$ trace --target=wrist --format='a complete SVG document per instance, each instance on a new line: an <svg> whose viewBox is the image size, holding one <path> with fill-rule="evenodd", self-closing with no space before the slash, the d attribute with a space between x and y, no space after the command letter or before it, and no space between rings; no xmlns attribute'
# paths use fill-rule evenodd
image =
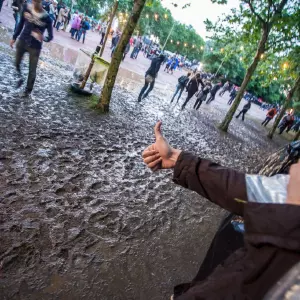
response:
<svg viewBox="0 0 300 300"><path fill-rule="evenodd" d="M171 160L173 164L172 163L172 168L174 168L180 155L182 151L182 150L172 148L172 152L170 160Z"/></svg>

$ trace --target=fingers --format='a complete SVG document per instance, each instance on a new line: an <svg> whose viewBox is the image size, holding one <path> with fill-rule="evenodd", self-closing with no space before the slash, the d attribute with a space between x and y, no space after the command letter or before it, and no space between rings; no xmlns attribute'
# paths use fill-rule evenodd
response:
<svg viewBox="0 0 300 300"><path fill-rule="evenodd" d="M151 162L147 164L150 169L154 169L155 167L160 166L160 164L162 160L162 158L160 157L158 158L152 162Z"/></svg>
<svg viewBox="0 0 300 300"><path fill-rule="evenodd" d="M142 156L144 159L150 156L152 156L158 153L156 150L148 150L146 149L142 154Z"/></svg>
<svg viewBox="0 0 300 300"><path fill-rule="evenodd" d="M160 121L158 121L155 126L154 128L154 132L155 134L156 140L163 137L161 133L161 128L162 122Z"/></svg>
<svg viewBox="0 0 300 300"><path fill-rule="evenodd" d="M149 156L145 158L144 157L144 162L151 168L149 165L151 163L155 161L160 158L160 154L159 153L155 153L154 155Z"/></svg>

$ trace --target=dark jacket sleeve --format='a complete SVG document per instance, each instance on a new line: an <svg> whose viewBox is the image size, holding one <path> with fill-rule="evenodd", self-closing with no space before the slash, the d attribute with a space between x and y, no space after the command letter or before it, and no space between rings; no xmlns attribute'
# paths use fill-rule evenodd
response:
<svg viewBox="0 0 300 300"><path fill-rule="evenodd" d="M174 171L174 176L173 181L177 184L194 191L206 198L212 202L229 211L239 215L243 215L244 201L247 201L245 174L239 172L219 165L208 160L199 158L192 154L187 152L182 152L177 161Z"/></svg>
<svg viewBox="0 0 300 300"><path fill-rule="evenodd" d="M24 16L24 12L26 9L26 3L23 7L21 14L21 17L16 29L13 35L13 40L16 40L18 36L19 36L23 29L25 20Z"/></svg>
<svg viewBox="0 0 300 300"><path fill-rule="evenodd" d="M48 36L44 37L44 41L46 42L50 42L53 38L53 29L52 22L50 17L48 17L47 22L47 28Z"/></svg>

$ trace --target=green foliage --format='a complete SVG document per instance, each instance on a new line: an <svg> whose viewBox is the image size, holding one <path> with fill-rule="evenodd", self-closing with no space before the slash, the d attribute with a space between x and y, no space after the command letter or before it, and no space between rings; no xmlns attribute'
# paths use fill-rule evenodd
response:
<svg viewBox="0 0 300 300"><path fill-rule="evenodd" d="M208 20L205 21L206 27L211 34L211 38L214 43L219 49L223 47L227 51L228 45L232 45L230 58L236 65L236 69L241 77L245 70L251 63L256 52L261 35L262 29L269 25L271 29L264 53L252 78L248 85L247 90L261 97L266 101L271 102L280 102L284 101L285 93L293 83L299 73L299 66L300 14L299 5L297 5L297 0L270 0L266 1L254 0L240 0L240 6L236 9L232 9L231 13L219 19L215 24ZM226 67L227 69L227 75L233 82L237 79L234 70L224 62L223 66L220 70L221 74L226 75ZM222 60L222 56L219 52L213 64L216 67ZM284 4L285 4L281 14L277 13ZM239 56L239 60L236 60L235 56ZM239 51L241 46L244 51Z"/></svg>

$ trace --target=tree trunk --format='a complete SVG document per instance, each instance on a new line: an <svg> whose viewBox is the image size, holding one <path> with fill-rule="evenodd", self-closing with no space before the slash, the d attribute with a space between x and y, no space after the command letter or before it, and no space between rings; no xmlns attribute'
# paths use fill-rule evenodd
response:
<svg viewBox="0 0 300 300"><path fill-rule="evenodd" d="M286 99L281 110L279 115L276 118L272 128L271 129L268 134L268 136L271 140L272 138L274 133L280 121L281 120L290 104L291 104L292 98L296 90L300 88L300 75L296 80L294 85L290 91L289 91Z"/></svg>
<svg viewBox="0 0 300 300"><path fill-rule="evenodd" d="M106 44L108 37L108 36L110 33L111 28L113 20L115 16L118 6L118 1L115 1L110 17L109 22L106 33L104 38L103 45L101 47L100 53L100 57L102 56L105 49Z"/></svg>
<svg viewBox="0 0 300 300"><path fill-rule="evenodd" d="M115 51L112 58L108 72L97 107L101 112L109 112L109 106L112 92L115 82L119 67L122 60L123 54L131 36L133 33L145 4L146 0L135 0L132 13L128 21Z"/></svg>
<svg viewBox="0 0 300 300"><path fill-rule="evenodd" d="M234 101L232 105L221 124L219 126L220 129L226 132L227 132L230 123L243 97L245 91L258 64L262 54L264 53L265 49L266 42L267 42L270 30L269 26L264 26L263 32L260 41L258 45L257 51L252 63L251 64L248 68L242 84Z"/></svg>

